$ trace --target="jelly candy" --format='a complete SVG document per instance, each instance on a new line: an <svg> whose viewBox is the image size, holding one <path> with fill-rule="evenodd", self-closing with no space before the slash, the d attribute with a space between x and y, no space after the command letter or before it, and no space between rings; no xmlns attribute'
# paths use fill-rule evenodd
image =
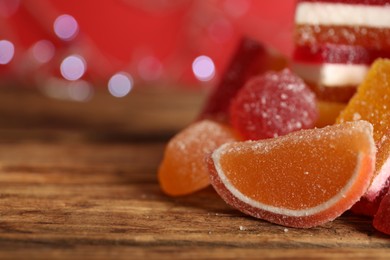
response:
<svg viewBox="0 0 390 260"><path fill-rule="evenodd" d="M363 196L357 203L355 203L351 209L352 212L359 215L362 215L374 217L378 210L381 202L384 197L388 191L389 190L390 182L390 178L389 178L386 183L384 187L375 198L373 201L369 201L366 197Z"/></svg>
<svg viewBox="0 0 390 260"><path fill-rule="evenodd" d="M312 1L304 0L298 2L296 7L294 40L297 46L329 43L351 45L357 45L371 49L386 50L390 50L390 23L388 18L390 10L389 0L346 0L336 1L328 0Z"/></svg>
<svg viewBox="0 0 390 260"><path fill-rule="evenodd" d="M351 211L357 214L369 216L374 216L376 213L383 198L387 192L389 188L390 184L390 177L388 177L386 181L382 180L378 178L374 179L379 184L374 184L374 186L380 185L384 182L385 183L377 195L369 197L370 199L367 198L367 196L363 196L360 201L355 204L351 209ZM381 140L377 145L378 152L376 158L376 172L386 172L390 171L390 129L387 134ZM380 174L385 178L386 178L386 174Z"/></svg>
<svg viewBox="0 0 390 260"><path fill-rule="evenodd" d="M239 140L239 136L229 127L219 123L208 120L202 120L192 124L173 137L167 145L165 150L164 157L160 165L158 173L158 178L162 189L167 195L176 196L190 194L207 186L210 184L208 170L204 160L205 155L211 152L219 146L226 142Z"/></svg>
<svg viewBox="0 0 390 260"><path fill-rule="evenodd" d="M231 105L230 112L230 120L232 125L244 138L254 140L274 137L286 134L304 128L309 128L313 127L318 115L315 95L305 84L302 80L287 69L280 72L269 72L253 78L238 92Z"/></svg>
<svg viewBox="0 0 390 260"><path fill-rule="evenodd" d="M357 121L320 128L299 131L280 137L256 141L236 142L223 145L212 153L208 161L212 185L222 198L229 204L247 214L278 224L295 227L307 228L322 224L332 220L350 208L365 192L373 175L375 156L375 146L372 135L372 125L365 121Z"/></svg>
<svg viewBox="0 0 390 260"><path fill-rule="evenodd" d="M374 218L373 222L373 226L378 230L382 232L390 235L390 190L385 196L381 202L378 210L377 213Z"/></svg>
<svg viewBox="0 0 390 260"><path fill-rule="evenodd" d="M357 120L366 120L372 123L374 127L374 139L378 147L377 155L376 170L373 180L365 196L369 201L373 201L384 186L386 181L390 175L389 165L390 163L390 142L385 140L390 138L390 83L390 60L384 59L379 59L373 63L373 64L364 80L358 88L357 92L337 119L337 122L341 122ZM382 142L386 144L379 145Z"/></svg>
<svg viewBox="0 0 390 260"><path fill-rule="evenodd" d="M271 51L255 40L248 38L243 38L240 43L232 59L219 84L210 95L206 101L199 117L201 119L207 118L223 122L228 121L228 112L231 100L250 77L258 73L260 73L270 69L279 70L286 67L287 61L281 56L275 53L271 53Z"/></svg>
<svg viewBox="0 0 390 260"><path fill-rule="evenodd" d="M319 100L317 104L319 114L318 118L315 123L315 127L319 128L334 124L335 123L337 118L342 110L345 109L346 104L337 102L332 102L321 100Z"/></svg>
<svg viewBox="0 0 390 260"><path fill-rule="evenodd" d="M356 86L360 84L374 59L390 57L390 22L388 18L390 11L390 1L378 0L321 0L317 1L309 0L302 0L297 2L295 17L295 47L293 61L293 71L303 78L315 91L319 99L345 102L349 100L356 91Z"/></svg>
<svg viewBox="0 0 390 260"><path fill-rule="evenodd" d="M359 46L338 45L330 44L324 44L317 46L306 46L296 47L294 51L292 69L299 75L315 90L318 97L325 100L344 101L348 101L356 91L356 86L362 82L372 62L379 57L390 57L390 51L367 50L366 48Z"/></svg>

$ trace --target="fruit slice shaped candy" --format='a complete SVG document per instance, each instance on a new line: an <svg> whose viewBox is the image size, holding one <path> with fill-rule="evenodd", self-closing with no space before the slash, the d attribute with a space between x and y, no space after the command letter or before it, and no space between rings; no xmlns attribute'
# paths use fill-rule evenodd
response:
<svg viewBox="0 0 390 260"><path fill-rule="evenodd" d="M373 172L375 160L375 146L372 136L372 125L365 121L357 121L316 129L302 130L285 136L257 141L238 142L226 144L214 151L208 161L212 185L219 194L227 203L245 213L277 224L294 227L307 228L322 224L334 219L350 208L365 192L370 182Z"/></svg>
<svg viewBox="0 0 390 260"><path fill-rule="evenodd" d="M373 201L385 185L386 180L390 177L390 140L385 140L390 138L390 63L390 59L377 59L373 64L364 80L358 88L357 92L350 101L346 107L341 113L336 122L343 122L357 120L365 120L371 122L374 128L374 141L378 145L376 169L372 183L365 196L368 200Z"/></svg>
<svg viewBox="0 0 390 260"><path fill-rule="evenodd" d="M176 196L190 194L207 186L210 184L208 170L205 161L206 154L210 153L219 146L227 142L235 141L239 140L238 135L228 126L209 120L202 120L192 124L180 132L170 140L166 147L163 159L158 170L158 178L162 189L167 195Z"/></svg>

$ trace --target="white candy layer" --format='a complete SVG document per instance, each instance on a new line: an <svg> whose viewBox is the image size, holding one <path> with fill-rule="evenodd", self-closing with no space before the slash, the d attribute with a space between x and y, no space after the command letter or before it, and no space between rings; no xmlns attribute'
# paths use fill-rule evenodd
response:
<svg viewBox="0 0 390 260"><path fill-rule="evenodd" d="M304 79L305 81L329 87L335 87L352 86L359 85L363 80L368 71L369 66L365 64L336 64L326 63L322 64L300 63L294 63L292 66L292 70Z"/></svg>
<svg viewBox="0 0 390 260"><path fill-rule="evenodd" d="M349 26L362 26L369 27L390 28L390 6L375 6L369 5L347 4L336 3L314 2L301 2L297 5L295 19L296 24L322 25Z"/></svg>

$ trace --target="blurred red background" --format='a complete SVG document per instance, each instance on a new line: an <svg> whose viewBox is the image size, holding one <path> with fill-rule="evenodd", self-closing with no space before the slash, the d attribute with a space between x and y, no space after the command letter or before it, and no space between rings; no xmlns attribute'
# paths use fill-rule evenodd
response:
<svg viewBox="0 0 390 260"><path fill-rule="evenodd" d="M272 1L240 0L181 0L177 1L159 0L124 0L102 1L86 0L82 1L72 0L0 0L0 64L2 55L5 60L0 66L1 78L20 81L25 85L42 85L49 79L55 78L63 80L64 72L60 69L65 59L70 56L80 58L86 69L80 77L75 78L105 86L112 75L119 72L129 77L135 86L150 83L154 84L162 82L184 86L193 86L210 85L217 81L237 43L242 35L248 35L283 54L288 56L292 48L292 31L294 0ZM199 56L209 58L208 61L215 65L215 73L205 78L197 78L194 74L193 62ZM7 62L7 49L4 43L11 43L14 47L12 58ZM71 73L76 73L77 64L70 68ZM61 27L57 33L55 23Z"/></svg>

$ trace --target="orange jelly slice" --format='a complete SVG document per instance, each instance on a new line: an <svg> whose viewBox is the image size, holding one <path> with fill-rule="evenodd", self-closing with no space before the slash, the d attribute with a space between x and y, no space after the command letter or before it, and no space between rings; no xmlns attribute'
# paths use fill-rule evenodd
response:
<svg viewBox="0 0 390 260"><path fill-rule="evenodd" d="M372 136L372 125L364 120L314 129L303 130L279 137L257 141L238 142L226 144L214 151L209 162L212 185L227 203L247 214L275 223L287 226L307 228L322 224L332 220L350 208L365 192L370 182L373 173L375 158L375 146Z"/></svg>
<svg viewBox="0 0 390 260"><path fill-rule="evenodd" d="M208 170L205 161L205 156L224 143L239 140L238 136L229 126L209 120L202 120L192 124L180 132L170 140L165 149L164 157L160 165L158 172L158 178L162 189L167 195L176 196L189 194L206 187L210 184Z"/></svg>
<svg viewBox="0 0 390 260"><path fill-rule="evenodd" d="M375 176L370 187L365 196L371 201L375 199L375 198L383 187L387 179L390 175L390 164L389 160L390 156L390 152L389 143L384 140L390 138L390 59L378 59L372 65L365 79L358 88L357 92L350 101L346 107L341 113L337 120L338 123L357 120L365 120L371 122L374 128L374 140L378 147L377 156L376 169Z"/></svg>

